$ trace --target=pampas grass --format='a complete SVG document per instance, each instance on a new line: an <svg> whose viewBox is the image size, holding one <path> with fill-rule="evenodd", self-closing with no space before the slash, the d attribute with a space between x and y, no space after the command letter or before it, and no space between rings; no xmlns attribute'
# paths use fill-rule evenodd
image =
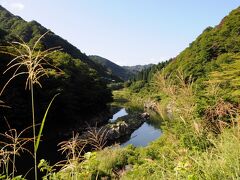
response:
<svg viewBox="0 0 240 180"><path fill-rule="evenodd" d="M31 91L31 98L32 120L33 135L34 145L34 159L35 179L37 179L37 151L39 143L39 138L42 134L40 133L37 138L36 127L34 99L34 86L37 85L42 87L40 80L43 76L48 76L49 67L56 68L48 62L47 57L54 52L59 50L59 47L54 47L43 51L37 47L40 43L40 42L48 32L47 32L40 36L37 40L32 47L22 40L19 42L13 42L8 46L4 46L5 50L0 52L10 55L14 57L8 64L8 68L5 70L4 74L9 71L14 71L12 75L3 87L0 93L1 96L4 91L11 81L17 77L23 75L27 75L25 83L25 88ZM45 113L42 123L40 131L41 132L45 122L46 117L46 113ZM49 105L51 106L52 102L55 97L52 100ZM46 112L48 111L49 107L48 107Z"/></svg>

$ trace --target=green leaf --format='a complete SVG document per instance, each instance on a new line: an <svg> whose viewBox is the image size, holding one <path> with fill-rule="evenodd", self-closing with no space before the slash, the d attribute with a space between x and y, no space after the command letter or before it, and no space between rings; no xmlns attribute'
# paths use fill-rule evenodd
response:
<svg viewBox="0 0 240 180"><path fill-rule="evenodd" d="M39 146L40 140L44 126L48 112L54 100L59 94L60 93L57 94L53 97L46 110L43 118L42 121L41 125L37 139L37 141L35 143L35 151L37 152Z"/></svg>

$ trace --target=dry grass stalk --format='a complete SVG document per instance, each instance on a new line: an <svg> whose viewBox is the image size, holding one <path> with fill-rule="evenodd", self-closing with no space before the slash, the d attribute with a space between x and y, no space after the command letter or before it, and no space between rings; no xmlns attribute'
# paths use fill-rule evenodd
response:
<svg viewBox="0 0 240 180"><path fill-rule="evenodd" d="M79 138L79 134L77 132L76 136L73 132L73 136L70 140L61 142L58 144L60 147L59 151L63 152L61 153L66 155L67 160L59 162L55 165L53 166L62 166L61 171L66 171L70 170L71 171L70 175L72 179L77 179L78 175L77 176L79 162L83 160L84 159L82 155L83 155L84 149L86 145L86 141Z"/></svg>
<svg viewBox="0 0 240 180"><path fill-rule="evenodd" d="M25 84L25 88L30 90L32 85L36 84L42 87L41 83L39 82L40 78L44 76L48 76L49 69L45 67L47 67L56 68L48 62L47 57L51 54L61 49L58 48L60 47L56 47L50 48L42 52L40 48L37 51L37 47L41 40L48 32L46 32L35 42L33 47L32 48L26 43L22 40L20 41L22 42L15 42L9 43L10 45L3 48L6 48L6 50L0 52L3 53L8 54L14 57L8 64L8 68L4 71L4 74L11 70L15 69L13 74L12 75L12 76L7 82L2 89L0 94L2 94L6 87L11 81L12 80L18 76L23 75L27 75L27 78ZM23 68L27 68L24 71Z"/></svg>
<svg viewBox="0 0 240 180"><path fill-rule="evenodd" d="M5 105L4 101L1 101L0 99L0 107L7 108L12 108L9 106Z"/></svg>
<svg viewBox="0 0 240 180"><path fill-rule="evenodd" d="M204 120L205 118L207 127L216 133L220 133L225 127L229 127L230 125L235 126L236 123L235 120L238 116L238 108L236 107L232 104L223 100L224 99L219 99L215 105L207 108L204 115Z"/></svg>
<svg viewBox="0 0 240 180"><path fill-rule="evenodd" d="M19 133L18 133L16 129L11 129L9 125L9 127L10 129L4 133L0 133L0 138L5 140L0 141L0 148L1 146L0 153L1 160L0 163L0 167L2 167L3 174L6 174L7 177L15 178L15 173L17 170L15 164L16 160L16 156L20 156L22 152L27 152L32 155L33 155L30 150L25 147L27 144L28 143L33 141L33 138L28 138L22 137L31 127L26 128ZM9 172L10 174L9 166L11 162L12 170L10 175Z"/></svg>
<svg viewBox="0 0 240 180"><path fill-rule="evenodd" d="M14 71L10 79L6 83L2 89L0 93L1 96L7 86L12 80L21 75L27 75L25 84L25 88L30 90L31 92L32 117L33 136L34 140L34 163L35 175L35 179L37 179L37 151L38 145L37 146L36 124L35 117L34 94L34 85L39 85L41 88L40 78L44 76L48 76L49 67L57 69L48 62L47 57L54 52L59 50L59 47L54 47L43 51L37 47L40 42L48 32L47 32L38 38L38 40L34 43L33 47L29 45L22 40L19 42L14 42L10 43L9 42L10 46L5 46L5 51L1 51L1 52L15 57L8 63L8 67L4 73L10 71Z"/></svg>
<svg viewBox="0 0 240 180"><path fill-rule="evenodd" d="M87 136L85 140L86 140L87 144L88 144L94 148L92 149L99 151L97 150L101 150L106 146L107 142L107 138L109 130L105 127L98 128L96 127L88 127Z"/></svg>
<svg viewBox="0 0 240 180"><path fill-rule="evenodd" d="M81 156L81 152L82 153L84 148L86 144L86 141L79 138L79 134L77 132L76 136L73 132L73 135L71 139L67 141L63 141L58 144L58 146L60 146L59 152L60 150L63 154L66 153L66 155L67 159L72 160L79 160Z"/></svg>

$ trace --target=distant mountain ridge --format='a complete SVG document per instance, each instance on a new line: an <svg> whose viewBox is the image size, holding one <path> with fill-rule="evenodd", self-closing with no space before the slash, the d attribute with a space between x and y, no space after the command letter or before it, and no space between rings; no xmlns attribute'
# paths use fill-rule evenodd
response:
<svg viewBox="0 0 240 180"><path fill-rule="evenodd" d="M145 69L147 69L153 66L155 64L145 64L147 65L142 65L128 66L121 66L125 69L128 70L133 73L136 74L139 72L140 72Z"/></svg>
<svg viewBox="0 0 240 180"><path fill-rule="evenodd" d="M89 58L93 61L97 63L102 65L102 66L108 70L108 72L122 79L123 80L127 80L133 76L134 74L133 72L129 71L129 70L122 67L107 59L96 55L90 55Z"/></svg>
<svg viewBox="0 0 240 180"><path fill-rule="evenodd" d="M11 37L16 37L16 36L20 38L26 42L31 44L32 43L43 34L48 31L49 31L47 35L42 40L43 45L47 48L56 47L61 47L63 52L67 53L73 57L74 58L79 59L86 64L97 71L99 75L107 79L116 78L111 76L112 75L107 72L107 70L97 63L89 59L87 55L83 53L76 47L61 37L55 34L51 31L46 28L36 21L32 21L28 22L24 20L20 17L14 15L8 11L0 5L0 33L8 33L10 38Z"/></svg>
<svg viewBox="0 0 240 180"><path fill-rule="evenodd" d="M89 58L93 61L102 65L103 67L107 69L109 73L113 74L113 75L118 77L125 81L130 79L134 76L141 71L150 67L154 65L154 64L141 65L129 66L122 66L118 65L110 60L107 59L96 55L90 55Z"/></svg>

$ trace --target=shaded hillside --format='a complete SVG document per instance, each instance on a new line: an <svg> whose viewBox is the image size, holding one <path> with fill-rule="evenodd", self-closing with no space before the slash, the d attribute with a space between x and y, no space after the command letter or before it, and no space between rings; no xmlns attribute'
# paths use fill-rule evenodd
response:
<svg viewBox="0 0 240 180"><path fill-rule="evenodd" d="M107 69L109 73L114 75L122 79L123 80L127 80L133 76L134 74L131 70L127 70L127 69L120 66L114 63L109 60L99 56L93 55L92 55L88 57L90 58L90 59L99 64L100 64Z"/></svg>
<svg viewBox="0 0 240 180"><path fill-rule="evenodd" d="M50 100L56 93L60 93L60 95L56 100L49 116L50 121L46 122L53 126L62 126L66 128L66 125L72 125L76 123L81 124L85 124L84 121L89 121L87 117L96 115L106 109L106 104L112 100L111 92L107 87L106 83L110 80L111 82L111 75L109 75L103 67L90 60L86 55L65 40L51 32L49 32L38 44L38 50L44 51L45 50L57 46L62 48L62 50L51 54L47 59L52 64L57 68L61 69L61 73L59 73L52 71L48 78L43 76L40 80L43 88L36 87L35 93L37 120L40 120L43 113ZM30 47L36 42L39 37L48 30L35 21L27 22L19 17L12 14L0 6L0 45L7 45L8 42L24 40ZM24 90L26 76L20 76L11 81L1 98L7 105L11 106L11 109L1 109L1 117L6 116L11 124L15 124L26 127L30 124L31 115L29 91ZM4 54L0 54L0 73L2 74L10 60L14 58L14 57ZM8 80L12 76L13 72L10 72L0 76L0 86L2 89L3 86ZM1 52L5 49L1 47Z"/></svg>
<svg viewBox="0 0 240 180"><path fill-rule="evenodd" d="M13 15L4 8L0 6L0 29L9 33L9 37L7 37L7 40L11 40L11 36L16 36L20 38L26 42L28 42L31 44L37 39L44 33L49 30L48 29L42 26L42 25L35 21L25 22L21 17ZM83 62L87 64L92 68L96 70L100 75L106 78L110 79L112 78L106 70L106 69L89 59L88 56L81 52L81 51L64 39L50 31L46 36L42 42L45 48L49 48L59 46L63 49L62 51L69 54L70 55L74 58L79 59Z"/></svg>

